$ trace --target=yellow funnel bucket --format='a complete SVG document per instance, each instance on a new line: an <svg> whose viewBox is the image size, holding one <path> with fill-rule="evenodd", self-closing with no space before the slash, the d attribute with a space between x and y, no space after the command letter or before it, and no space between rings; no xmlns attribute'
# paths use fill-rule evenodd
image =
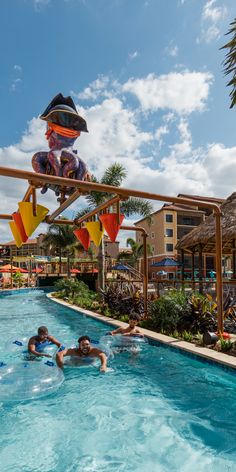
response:
<svg viewBox="0 0 236 472"><path fill-rule="evenodd" d="M21 238L20 234L18 230L15 222L14 221L10 221L12 222L9 222L9 225L13 235L13 237L15 241L17 247L20 248L22 246L23 242Z"/></svg>
<svg viewBox="0 0 236 472"><path fill-rule="evenodd" d="M30 202L19 202L19 210L24 227L26 233L29 238L31 235L42 221L43 221L49 210L45 207L37 204L36 207L36 216L33 215L33 204Z"/></svg>
<svg viewBox="0 0 236 472"><path fill-rule="evenodd" d="M85 224L86 227L89 233L92 240L97 247L99 247L104 233L104 229L99 221L95 222L89 222Z"/></svg>

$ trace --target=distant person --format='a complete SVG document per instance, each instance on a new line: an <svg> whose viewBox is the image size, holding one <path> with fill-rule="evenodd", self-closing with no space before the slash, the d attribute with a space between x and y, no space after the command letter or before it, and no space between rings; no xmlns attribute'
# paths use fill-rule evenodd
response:
<svg viewBox="0 0 236 472"><path fill-rule="evenodd" d="M43 349L50 344L54 344L59 347L58 348L62 347L62 345L57 339L50 335L49 336L48 330L46 326L42 326L38 328L38 334L34 336L31 337L28 342L28 352L33 355L37 357L52 357L51 355L43 352Z"/></svg>
<svg viewBox="0 0 236 472"><path fill-rule="evenodd" d="M105 353L100 349L91 346L91 341L89 336L85 336L81 336L78 340L78 347L65 349L58 352L57 351L56 360L58 367L63 368L64 362L64 357L69 356L74 357L72 356L78 357L82 359L90 358L90 357L99 359L101 363L100 372L106 372L107 368L107 357Z"/></svg>
<svg viewBox="0 0 236 472"><path fill-rule="evenodd" d="M121 334L125 336L133 336L137 335L139 336L143 336L142 332L140 330L137 326L140 320L140 319L139 315L135 314L133 314L129 316L129 326L125 328L123 328L121 327L108 333L108 334L113 336L119 334Z"/></svg>

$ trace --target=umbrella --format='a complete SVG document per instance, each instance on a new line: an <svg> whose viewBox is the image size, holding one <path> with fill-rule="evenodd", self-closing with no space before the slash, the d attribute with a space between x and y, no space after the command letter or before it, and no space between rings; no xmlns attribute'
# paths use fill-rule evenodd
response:
<svg viewBox="0 0 236 472"><path fill-rule="evenodd" d="M11 269L14 273L15 272L27 273L28 271L22 268L8 264L7 264L3 266L0 266L0 271L3 272L11 272ZM12 266L12 270L11 268Z"/></svg>
<svg viewBox="0 0 236 472"><path fill-rule="evenodd" d="M128 272L129 268L128 267L122 264L117 264L113 266L112 265L112 270L119 270L117 271L127 270Z"/></svg>
<svg viewBox="0 0 236 472"><path fill-rule="evenodd" d="M163 270L159 271L158 270L157 275L167 275L167 272Z"/></svg>
<svg viewBox="0 0 236 472"><path fill-rule="evenodd" d="M36 269L32 269L32 273L40 273L44 270L41 268L34 268Z"/></svg>
<svg viewBox="0 0 236 472"><path fill-rule="evenodd" d="M168 257L164 258L160 261L152 263L151 266L154 267L175 267L180 266L183 264L171 258L166 258Z"/></svg>
<svg viewBox="0 0 236 472"><path fill-rule="evenodd" d="M1 271L2 270L6 269L7 270L11 270L11 267L13 271L14 270L19 269L19 267L11 265L12 264L7 264L3 266L0 266Z"/></svg>
<svg viewBox="0 0 236 472"><path fill-rule="evenodd" d="M82 273L81 272L80 270L75 268L76 269L72 269L71 268L70 273L76 273L74 274L78 273Z"/></svg>

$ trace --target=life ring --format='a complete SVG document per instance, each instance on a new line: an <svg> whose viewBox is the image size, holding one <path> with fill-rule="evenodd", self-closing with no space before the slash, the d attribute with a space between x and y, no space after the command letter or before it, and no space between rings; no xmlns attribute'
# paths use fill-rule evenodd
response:
<svg viewBox="0 0 236 472"><path fill-rule="evenodd" d="M100 365L100 361L97 357L83 356L85 357L75 356L71 356L67 358L66 357L64 362L64 366L77 367L89 367L93 366L97 367ZM106 346L98 341L93 340L91 343L91 347L99 349L103 352L104 352L107 358L107 360L111 358L114 355L109 347L110 346ZM70 348L76 348L75 344Z"/></svg>
<svg viewBox="0 0 236 472"><path fill-rule="evenodd" d="M101 338L100 343L104 344L112 349L115 348L131 348L135 346L139 346L139 345L148 343L147 339L142 335L137 334L128 336L125 336L121 334L114 335L110 335L109 332L107 335Z"/></svg>
<svg viewBox="0 0 236 472"><path fill-rule="evenodd" d="M42 363L27 362L11 364L0 362L0 401L4 402L37 399L55 392L62 384L64 380L64 375L61 369L58 368L55 362L47 360L46 362Z"/></svg>
<svg viewBox="0 0 236 472"><path fill-rule="evenodd" d="M29 353L28 348L28 342L31 336L27 336L29 337L18 337L12 338L7 341L5 345L5 349L7 353L15 354L17 356L20 354L24 355L24 357L28 355L29 356L39 360L43 359L42 358L34 356L33 354ZM46 354L50 354L53 358L58 350L58 347L54 344L49 341L46 342L41 344L36 347L37 352L41 352ZM60 349L64 348L64 346L63 345Z"/></svg>

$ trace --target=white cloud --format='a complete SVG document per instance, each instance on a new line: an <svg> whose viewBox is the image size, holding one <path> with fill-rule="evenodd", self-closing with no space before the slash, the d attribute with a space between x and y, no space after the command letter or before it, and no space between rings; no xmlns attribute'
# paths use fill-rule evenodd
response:
<svg viewBox="0 0 236 472"><path fill-rule="evenodd" d="M71 92L72 96L80 100L90 100L94 101L98 99L99 98L104 97L108 98L110 96L110 92L108 90L108 86L110 86L110 78L106 76L101 75L80 93L76 93L73 91ZM113 84L113 89L115 85L115 81Z"/></svg>
<svg viewBox="0 0 236 472"><path fill-rule="evenodd" d="M36 12L38 12L45 6L49 5L51 1L52 0L33 0L33 4Z"/></svg>
<svg viewBox="0 0 236 472"><path fill-rule="evenodd" d="M202 11L201 20L201 36L197 40L197 42L204 41L207 43L209 43L219 38L221 34L221 22L225 17L227 13L227 9L225 5L219 5L217 0L207 0L203 7Z"/></svg>
<svg viewBox="0 0 236 472"><path fill-rule="evenodd" d="M158 140L161 140L162 136L167 134L169 133L169 129L168 129L167 125L164 125L160 127L156 130L155 134L155 138Z"/></svg>
<svg viewBox="0 0 236 472"><path fill-rule="evenodd" d="M152 76L142 79L141 89L145 92L141 97L146 99L145 106L138 108L129 106L125 92L125 85L129 84L126 91L134 90L134 80L128 81L124 86L116 87L114 91L106 85L110 96L93 105L78 108L81 115L88 121L89 134L83 133L76 143L75 147L90 169L100 178L108 166L115 162L120 162L127 169L127 178L122 186L165 195L175 195L179 193L210 195L223 197L228 195L235 189L236 157L236 147L226 148L220 143L209 144L201 148L194 148L185 105L181 107L180 100L187 94L192 101L188 106L188 113L203 110L207 100L212 76L205 74L189 73L189 78L184 77L185 89L182 82L183 74L175 75L176 81L166 76L166 84L158 77ZM19 143L0 149L0 165L20 169L32 170L31 162L32 156L36 151L47 150L47 143L44 135L45 123L37 118L33 118L29 123ZM28 185L25 181L0 177L0 213L11 213L17 209L17 204L22 198ZM55 195L50 189L44 196L37 190L38 201L53 211L58 205ZM7 223L1 221L0 230L0 241L12 239ZM157 144L165 135L169 140L169 144L162 148L161 156ZM70 210L77 211L84 205L83 199L79 199ZM142 111L146 109L153 111L152 120ZM155 93L159 94L158 86L161 87L163 97L158 96L156 101ZM149 93L153 97L154 105L149 97ZM161 106L164 111L161 118L160 110ZM192 95L197 96L196 101L193 101ZM159 127L155 126L157 122L161 123ZM173 90L177 82L178 86ZM168 109L172 110L165 114Z"/></svg>
<svg viewBox="0 0 236 472"><path fill-rule="evenodd" d="M18 79L14 79L11 84L10 87L10 91L15 92L17 90L18 86L22 81L20 78L16 78Z"/></svg>
<svg viewBox="0 0 236 472"><path fill-rule="evenodd" d="M209 73L197 72L191 72L188 71L180 73L175 72L164 75L158 76L150 73L146 78L140 79L129 79L123 86L123 91L132 93L137 97L140 102L141 106L144 111L154 111L160 109L169 109L181 114L183 113L188 114L194 111L199 111L204 109L209 93L210 86L213 80L213 76Z"/></svg>
<svg viewBox="0 0 236 472"><path fill-rule="evenodd" d="M171 40L169 44L165 49L165 53L172 57L176 57L178 54L178 52L179 50L177 45L175 45L173 40Z"/></svg>
<svg viewBox="0 0 236 472"><path fill-rule="evenodd" d="M136 59L139 55L137 51L132 52L134 53L129 53L129 59L132 60Z"/></svg>

